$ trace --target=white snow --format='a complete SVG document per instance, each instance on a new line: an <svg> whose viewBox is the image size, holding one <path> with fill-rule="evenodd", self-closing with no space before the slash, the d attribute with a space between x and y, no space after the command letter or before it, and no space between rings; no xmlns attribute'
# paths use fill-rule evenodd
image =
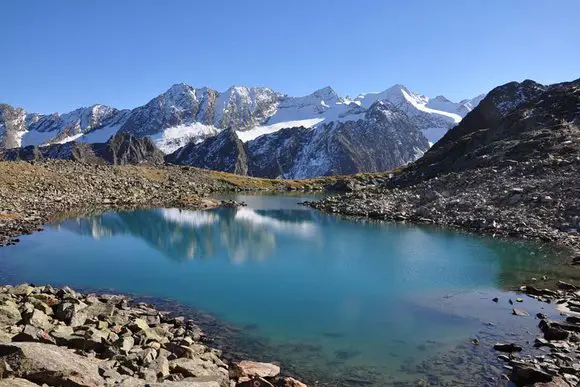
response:
<svg viewBox="0 0 580 387"><path fill-rule="evenodd" d="M109 140L109 138L117 133L121 126L122 125L115 125L111 126L108 126L95 130L89 132L80 136L75 139L77 142L86 143L103 143Z"/></svg>
<svg viewBox="0 0 580 387"><path fill-rule="evenodd" d="M221 130L212 125L206 125L199 123L193 123L186 125L180 125L168 128L159 133L152 136L151 137L153 141L160 150L167 154L172 153L178 149L189 143L192 139L197 142L201 142L204 139L218 134Z"/></svg>
<svg viewBox="0 0 580 387"><path fill-rule="evenodd" d="M418 110L431 114L437 114L451 118L455 123L459 123L461 121L462 117L456 114L441 110L432 109L426 106L426 103L418 101L417 99L412 97L407 91L403 89L401 91L406 100L411 104Z"/></svg>
<svg viewBox="0 0 580 387"><path fill-rule="evenodd" d="M236 131L236 133L242 142L246 142L254 139L262 135L267 134L273 133L285 128L291 128L303 126L304 127L309 128L313 127L323 121L324 121L324 118L313 118L304 120L290 121L282 122L274 124L255 127L249 130L243 131Z"/></svg>

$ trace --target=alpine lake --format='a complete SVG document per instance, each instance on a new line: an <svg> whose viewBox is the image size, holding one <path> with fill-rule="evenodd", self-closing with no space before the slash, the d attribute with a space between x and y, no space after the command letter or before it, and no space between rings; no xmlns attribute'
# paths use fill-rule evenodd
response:
<svg viewBox="0 0 580 387"><path fill-rule="evenodd" d="M66 285L82 291L123 293L195 319L214 340L213 344L233 357L281 363L283 371L296 376L311 385L330 386L368 386L437 385L494 386L506 371L491 346L498 342L515 342L525 347L520 356L535 354L533 342L538 333L536 313L559 317L555 307L514 292L519 286L534 281L541 286L557 279L579 282L580 271L568 265L569 256L558 250L535 243L478 236L441 228L359 220L321 213L298 204L314 196L232 195L221 197L247 203L247 207L195 211L161 208L92 214L47 225L44 231L21 237L18 245L0 248L0 281L12 284L24 283ZM511 301L531 316L513 316Z"/></svg>

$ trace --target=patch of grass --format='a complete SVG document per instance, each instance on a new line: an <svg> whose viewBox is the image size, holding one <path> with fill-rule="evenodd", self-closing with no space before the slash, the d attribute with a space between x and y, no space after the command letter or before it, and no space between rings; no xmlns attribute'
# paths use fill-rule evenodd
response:
<svg viewBox="0 0 580 387"><path fill-rule="evenodd" d="M21 215L14 213L0 213L0 220L9 220L20 219L21 217Z"/></svg>

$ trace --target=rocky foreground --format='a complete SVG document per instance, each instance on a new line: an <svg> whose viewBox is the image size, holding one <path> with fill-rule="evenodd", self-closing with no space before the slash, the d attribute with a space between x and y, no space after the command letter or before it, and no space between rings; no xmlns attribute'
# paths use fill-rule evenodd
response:
<svg viewBox="0 0 580 387"><path fill-rule="evenodd" d="M81 294L67 287L58 289L50 286L37 287L24 284L14 287L8 286L0 287L0 386L35 386L39 385L84 387L101 386L135 387L139 386L198 387L267 386L299 387L306 386L293 378L280 376L280 367L275 364L244 361L228 364L221 359L221 352L206 345L206 336L193 321L161 312L144 303L132 304L127 297L116 295Z"/></svg>

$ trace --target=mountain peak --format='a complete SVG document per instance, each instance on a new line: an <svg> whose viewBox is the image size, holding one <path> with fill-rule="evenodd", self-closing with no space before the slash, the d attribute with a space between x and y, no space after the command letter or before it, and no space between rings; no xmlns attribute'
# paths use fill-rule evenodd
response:
<svg viewBox="0 0 580 387"><path fill-rule="evenodd" d="M327 86L317 90L310 95L315 96L324 99L337 99L339 98L338 94L329 86Z"/></svg>

